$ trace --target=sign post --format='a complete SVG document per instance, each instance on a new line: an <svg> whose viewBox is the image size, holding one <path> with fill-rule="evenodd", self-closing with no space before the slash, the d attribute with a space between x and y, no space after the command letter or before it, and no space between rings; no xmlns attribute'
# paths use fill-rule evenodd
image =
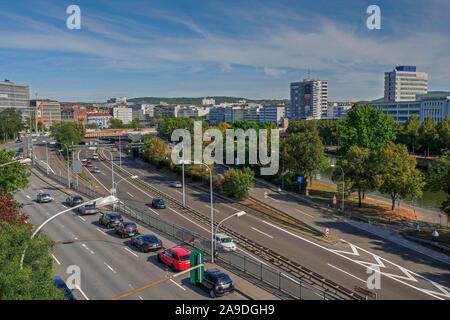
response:
<svg viewBox="0 0 450 320"><path fill-rule="evenodd" d="M301 187L303 179L303 176L298 176L297 179L298 184L299 188L299 192L301 192Z"/></svg>
<svg viewBox="0 0 450 320"><path fill-rule="evenodd" d="M191 251L190 258L190 264L191 268L204 264L204 250L200 249L198 250ZM204 278L204 266L201 266L201 267L194 269L190 271L190 282L192 285L196 285L198 283L202 282Z"/></svg>

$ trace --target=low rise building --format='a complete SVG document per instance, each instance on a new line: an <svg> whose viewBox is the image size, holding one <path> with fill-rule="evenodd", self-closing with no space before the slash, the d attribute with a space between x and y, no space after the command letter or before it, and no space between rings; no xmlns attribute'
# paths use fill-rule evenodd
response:
<svg viewBox="0 0 450 320"><path fill-rule="evenodd" d="M88 113L87 114L87 124L97 124L98 127L102 129L108 128L110 124L110 121L112 118L111 114L107 113L102 113L90 112Z"/></svg>
<svg viewBox="0 0 450 320"><path fill-rule="evenodd" d="M130 124L133 118L133 111L131 108L125 107L114 107L113 110L113 115L114 119L122 120L123 124Z"/></svg>
<svg viewBox="0 0 450 320"><path fill-rule="evenodd" d="M45 128L51 128L55 122L61 122L61 106L59 102L52 100L32 100L30 105L36 109L36 120L37 124L41 124L45 126Z"/></svg>

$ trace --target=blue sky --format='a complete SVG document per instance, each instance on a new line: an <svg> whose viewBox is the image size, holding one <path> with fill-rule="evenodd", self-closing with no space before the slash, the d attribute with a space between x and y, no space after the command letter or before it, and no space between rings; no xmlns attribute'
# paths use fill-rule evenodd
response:
<svg viewBox="0 0 450 320"><path fill-rule="evenodd" d="M312 76L329 80L330 100L352 100L377 98L383 95L383 73L396 65L411 64L430 74L430 90L450 90L450 20L446 17L450 11L450 0L413 1L407 0L383 1L350 0L280 1L232 0L223 1L207 0L127 0L66 1L62 0L16 0L0 2L0 79L7 78L13 81L30 85L32 95L66 101L103 101L110 97L165 96L190 96L227 95L254 98L289 98L289 82L305 79L309 68ZM380 5L382 15L382 29L374 31L366 29L366 8L372 4ZM66 8L71 4L79 5L82 13L81 30L67 30L66 25Z"/></svg>

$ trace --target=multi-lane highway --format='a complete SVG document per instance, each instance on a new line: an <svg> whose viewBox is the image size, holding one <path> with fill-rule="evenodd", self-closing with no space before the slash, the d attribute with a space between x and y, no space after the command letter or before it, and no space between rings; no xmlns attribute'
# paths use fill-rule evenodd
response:
<svg viewBox="0 0 450 320"><path fill-rule="evenodd" d="M55 250L52 256L55 262L57 274L65 279L71 274L67 273L69 266L78 266L81 271L81 279L80 288L74 292L77 299L109 299L130 290L135 289L162 278L171 272L162 264L157 261L155 253L143 253L131 246L129 240L124 240L114 234L112 230L107 230L98 223L99 215L89 216L80 216L74 212L69 212L48 223L43 230L50 238L56 242ZM33 225L37 226L54 214L67 209L64 202L68 195L61 190L48 184L36 176L31 174L29 186L16 194L16 200L24 204L23 211L29 216L29 220ZM186 276L172 280L129 297L129 299L153 300L164 299L190 300L195 299L209 299L209 295L204 291L192 286ZM38 192L48 192L55 198L54 202L46 204L38 204L35 200ZM238 292L219 299L245 299ZM158 235L166 247L175 246L172 242ZM140 232L145 233L149 232L144 226L138 225Z"/></svg>
<svg viewBox="0 0 450 320"><path fill-rule="evenodd" d="M376 270L376 265L380 267L381 279L381 290L373 289L380 299L448 299L449 275L448 266L429 260L394 244L386 242L362 231L349 229L342 230L341 241L334 243L325 242L305 235L258 216L247 215L237 219L229 220L225 225L253 240L287 257L348 288L352 289L356 286L364 287L368 276L367 270ZM208 226L200 224L172 209L154 210L148 206L153 195L130 181L123 181L117 190L119 198L133 206L154 215L162 216L167 220L207 236L209 232ZM169 187L169 182L179 178L165 171L156 170L146 164L123 158L123 167L131 174L135 174L168 195L181 199L180 190ZM187 189L186 199L189 205L206 216L210 214L208 193L193 187L191 183ZM238 204L230 204L216 200L214 209L216 222L243 208ZM107 189L111 189L111 167L110 162L97 161L95 165L99 166L102 172L93 175ZM295 211L305 216L303 220L322 214L315 209L295 203L287 204L286 211ZM82 158L91 156L88 151L81 151L76 155ZM116 173L116 182L125 175Z"/></svg>

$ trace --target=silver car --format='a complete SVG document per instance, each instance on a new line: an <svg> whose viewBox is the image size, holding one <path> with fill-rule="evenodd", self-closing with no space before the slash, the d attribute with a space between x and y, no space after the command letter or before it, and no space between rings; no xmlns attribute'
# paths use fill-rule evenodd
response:
<svg viewBox="0 0 450 320"><path fill-rule="evenodd" d="M178 181L174 181L170 183L170 187L175 188L182 188L182 183Z"/></svg>

